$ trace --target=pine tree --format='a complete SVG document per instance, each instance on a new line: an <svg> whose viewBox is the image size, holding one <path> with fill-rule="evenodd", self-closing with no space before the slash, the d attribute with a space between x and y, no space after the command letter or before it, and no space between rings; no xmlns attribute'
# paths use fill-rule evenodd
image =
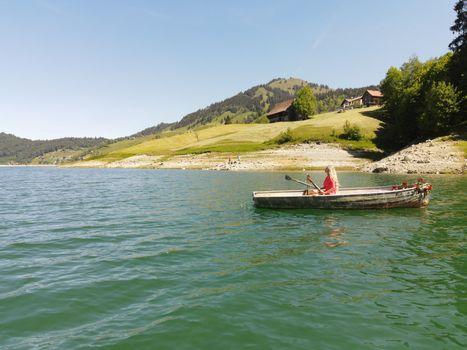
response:
<svg viewBox="0 0 467 350"><path fill-rule="evenodd" d="M453 51L453 55L450 64L449 70L450 80L461 93L461 104L459 114L460 121L465 123L467 119L467 74L466 70L467 64L467 4L465 0L459 0L454 7L454 9L457 13L457 17L454 23L450 28L452 32L459 35L449 44L449 48Z"/></svg>
<svg viewBox="0 0 467 350"><path fill-rule="evenodd" d="M458 36L449 44L449 48L454 52L465 50L467 42L467 4L465 0L459 0L454 7L454 9L457 13L457 17L454 23L450 28L453 33L458 33Z"/></svg>

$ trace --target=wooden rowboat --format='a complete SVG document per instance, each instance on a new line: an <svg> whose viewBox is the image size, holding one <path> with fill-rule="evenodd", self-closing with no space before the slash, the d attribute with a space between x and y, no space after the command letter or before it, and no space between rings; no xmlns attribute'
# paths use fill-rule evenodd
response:
<svg viewBox="0 0 467 350"><path fill-rule="evenodd" d="M427 206L430 199L431 185L427 183L419 185L414 185L402 188L396 186L345 188L339 189L338 193L333 195L304 195L302 190L262 191L257 191L253 192L253 197L254 205L259 208L290 209L306 208L329 209L367 209L390 208L419 208Z"/></svg>

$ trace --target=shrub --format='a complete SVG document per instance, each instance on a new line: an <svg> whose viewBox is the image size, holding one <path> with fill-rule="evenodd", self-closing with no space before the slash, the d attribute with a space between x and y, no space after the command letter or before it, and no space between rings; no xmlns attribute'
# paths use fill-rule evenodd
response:
<svg viewBox="0 0 467 350"><path fill-rule="evenodd" d="M269 123L269 119L267 118L266 114L264 114L258 117L258 118L254 120L254 123L261 124L265 124Z"/></svg>
<svg viewBox="0 0 467 350"><path fill-rule="evenodd" d="M359 141L363 139L363 136L360 128L355 124L351 125L349 121L347 119L344 125L343 129L344 133L340 135L340 138L348 140Z"/></svg>
<svg viewBox="0 0 467 350"><path fill-rule="evenodd" d="M294 137L290 128L289 128L284 132L280 133L274 141L278 144L282 144L290 142L294 140Z"/></svg>

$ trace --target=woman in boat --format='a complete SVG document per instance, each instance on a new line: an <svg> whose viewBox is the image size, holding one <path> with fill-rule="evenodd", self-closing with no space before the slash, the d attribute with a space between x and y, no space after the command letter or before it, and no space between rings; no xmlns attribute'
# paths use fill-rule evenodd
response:
<svg viewBox="0 0 467 350"><path fill-rule="evenodd" d="M306 190L304 194L307 195L329 195L336 194L338 190L340 185L338 180L336 171L334 167L329 165L325 168L325 172L327 175L323 183L323 187L319 191L315 189L313 190ZM311 175L307 175L307 181L312 183Z"/></svg>

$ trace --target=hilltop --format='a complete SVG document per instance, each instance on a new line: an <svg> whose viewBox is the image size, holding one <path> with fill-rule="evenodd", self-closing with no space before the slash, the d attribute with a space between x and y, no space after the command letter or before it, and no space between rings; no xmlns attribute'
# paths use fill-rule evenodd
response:
<svg viewBox="0 0 467 350"><path fill-rule="evenodd" d="M270 81L270 82L252 87L222 101L214 103L204 108L198 110L183 117L180 121L173 123L163 123L146 129L131 136L134 137L145 136L165 131L183 129L194 129L204 125L221 124L233 124L238 123L242 124L261 123L267 122L265 115L272 106L280 102L294 98L296 91L308 84L312 89L318 102L318 113L323 113L333 111L340 105L344 98L352 97L362 95L366 89L377 88L373 85L357 88L344 88L332 89L326 85L311 83L301 79L295 78L278 78Z"/></svg>

